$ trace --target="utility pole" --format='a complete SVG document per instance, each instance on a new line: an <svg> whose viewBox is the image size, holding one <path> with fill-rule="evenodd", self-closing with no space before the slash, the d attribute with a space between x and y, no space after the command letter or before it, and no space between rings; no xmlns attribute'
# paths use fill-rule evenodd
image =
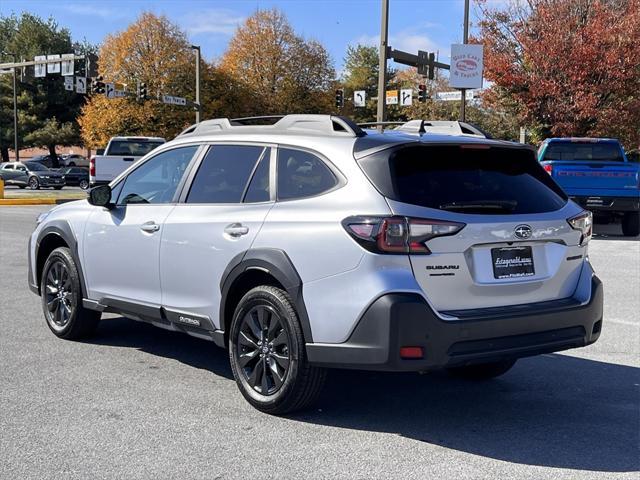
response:
<svg viewBox="0 0 640 480"><path fill-rule="evenodd" d="M14 140L15 162L19 161L18 129L18 122L17 99L17 79L16 68L15 65L12 69L13 77L13 102L14 124ZM17 54L6 52L2 52L6 55L13 56L14 63L17 63Z"/></svg>
<svg viewBox="0 0 640 480"><path fill-rule="evenodd" d="M196 116L196 124L199 124L201 120L200 90L200 71L201 55L201 51L200 46L191 45L191 49L195 50L196 56L196 68L195 72L196 78L195 90Z"/></svg>
<svg viewBox="0 0 640 480"><path fill-rule="evenodd" d="M379 54L379 67L378 90L377 115L377 122L385 122L386 92L387 70L386 72L388 49L388 26L389 4L389 0L382 0L381 30ZM378 124L378 130L382 131L384 125Z"/></svg>
<svg viewBox="0 0 640 480"><path fill-rule="evenodd" d="M469 15L469 0L465 0L464 9L464 24L463 43L466 44L468 43L468 37ZM466 89L461 89L460 119L460 121L466 121Z"/></svg>

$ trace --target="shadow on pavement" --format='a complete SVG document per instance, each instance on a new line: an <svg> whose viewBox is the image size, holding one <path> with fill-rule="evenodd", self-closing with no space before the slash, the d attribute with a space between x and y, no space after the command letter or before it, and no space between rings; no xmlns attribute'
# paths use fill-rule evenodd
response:
<svg viewBox="0 0 640 480"><path fill-rule="evenodd" d="M555 354L520 360L510 372L496 380L476 383L453 379L441 372L422 376L416 373L386 373L339 370L331 371L323 394L315 409L290 416L292 420L350 429L389 433L473 454L514 463L591 471L628 472L640 470L639 443L640 413L640 369ZM103 321L91 343L137 349L161 357L171 358L229 379L233 378L228 363L227 353L212 344L183 334L165 331L149 325L119 317Z"/></svg>
<svg viewBox="0 0 640 480"><path fill-rule="evenodd" d="M217 347L212 343L192 337L182 333L167 331L151 325L121 317L103 319L100 323L98 330L95 335L86 341L86 343L129 348L134 348L152 355L173 359L196 368L207 370L217 375L233 380L233 375L230 368L227 352Z"/></svg>
<svg viewBox="0 0 640 480"><path fill-rule="evenodd" d="M581 470L619 472L637 471L640 467L638 437L640 421L638 386L640 379L640 369L559 355L547 355L519 361L511 372L498 379L485 382L469 382L453 379L442 373L426 375L344 371L333 371L318 409L293 417L300 421L352 429L393 433L409 438L477 455L515 463Z"/></svg>

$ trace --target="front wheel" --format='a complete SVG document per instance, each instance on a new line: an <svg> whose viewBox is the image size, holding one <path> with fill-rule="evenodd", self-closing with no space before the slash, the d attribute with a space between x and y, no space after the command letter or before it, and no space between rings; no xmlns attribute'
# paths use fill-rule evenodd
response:
<svg viewBox="0 0 640 480"><path fill-rule="evenodd" d="M628 212L624 214L622 221L622 231L625 236L630 236L634 237L640 235L640 212Z"/></svg>
<svg viewBox="0 0 640 480"><path fill-rule="evenodd" d="M59 247L52 251L46 261L42 272L40 288L43 312L48 326L55 335L61 338L72 340L87 336L94 332L100 320L101 313L83 308L82 293L80 286L80 279L77 267L69 249L65 247Z"/></svg>
<svg viewBox="0 0 640 480"><path fill-rule="evenodd" d="M259 286L249 291L240 301L235 311L230 330L229 341L230 362L235 379L241 392L247 401L258 410L271 414L284 414L307 407L318 397L324 383L326 374L324 369L311 366L307 362L303 335L296 311L287 293L281 289L270 286Z"/></svg>
<svg viewBox="0 0 640 480"><path fill-rule="evenodd" d="M515 358L510 360L506 360L458 367L448 368L447 372L452 376L469 380L488 380L502 375L509 371L515 364L517 360Z"/></svg>
<svg viewBox="0 0 640 480"><path fill-rule="evenodd" d="M40 188L39 179L38 181L37 177L31 177L28 181L28 185L31 190L36 190Z"/></svg>
<svg viewBox="0 0 640 480"><path fill-rule="evenodd" d="M89 187L89 181L84 179L82 179L81 181L80 179L79 185L82 190L87 190Z"/></svg>

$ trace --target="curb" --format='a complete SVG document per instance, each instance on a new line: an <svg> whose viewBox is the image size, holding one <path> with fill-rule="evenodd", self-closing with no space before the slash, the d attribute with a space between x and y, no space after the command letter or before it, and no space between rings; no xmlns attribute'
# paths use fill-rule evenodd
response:
<svg viewBox="0 0 640 480"><path fill-rule="evenodd" d="M82 198L64 199L55 198L51 197L43 197L39 198L10 198L0 199L0 206L42 205L55 205L78 200L82 200Z"/></svg>

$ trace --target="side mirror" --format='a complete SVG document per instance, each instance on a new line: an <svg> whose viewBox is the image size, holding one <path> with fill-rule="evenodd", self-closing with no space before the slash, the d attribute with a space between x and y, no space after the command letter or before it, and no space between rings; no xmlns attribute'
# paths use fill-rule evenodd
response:
<svg viewBox="0 0 640 480"><path fill-rule="evenodd" d="M109 208L112 206L111 199L111 195L112 193L110 185L101 185L93 188L89 191L89 195L88 200L91 205L105 207Z"/></svg>
<svg viewBox="0 0 640 480"><path fill-rule="evenodd" d="M96 155L99 156L103 155L105 151L105 149L104 148L100 148L96 150Z"/></svg>

